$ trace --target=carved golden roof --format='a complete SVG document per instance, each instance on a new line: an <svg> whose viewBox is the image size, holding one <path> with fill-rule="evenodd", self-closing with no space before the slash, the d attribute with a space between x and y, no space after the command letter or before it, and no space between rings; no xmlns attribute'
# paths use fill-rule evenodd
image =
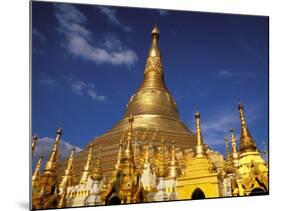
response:
<svg viewBox="0 0 281 211"><path fill-rule="evenodd" d="M238 109L240 114L241 126L240 146L240 151L241 153L249 151L256 151L257 149L256 145L250 133L245 120L244 109L242 104L240 103L239 102Z"/></svg>

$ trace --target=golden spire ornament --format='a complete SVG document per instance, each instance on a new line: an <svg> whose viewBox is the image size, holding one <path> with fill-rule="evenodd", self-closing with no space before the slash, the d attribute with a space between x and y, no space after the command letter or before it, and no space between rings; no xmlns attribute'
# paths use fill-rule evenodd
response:
<svg viewBox="0 0 281 211"><path fill-rule="evenodd" d="M123 139L125 134L125 130L122 134L121 138L120 138L118 150L117 157L117 161L115 165L115 170L117 171L119 168L121 163L123 150Z"/></svg>
<svg viewBox="0 0 281 211"><path fill-rule="evenodd" d="M230 159L230 155L228 142L228 138L226 135L224 139L225 141L226 155L226 161L229 161Z"/></svg>
<svg viewBox="0 0 281 211"><path fill-rule="evenodd" d="M63 208L67 207L67 195L68 181L66 181L66 183L61 190L62 190L62 192L59 196L58 194L59 199L58 201L57 208Z"/></svg>
<svg viewBox="0 0 281 211"><path fill-rule="evenodd" d="M130 124L128 133L127 142L126 148L124 154L125 152L125 158L126 156L127 160L132 161L134 157L132 145L132 141L133 127L133 123L134 119L133 115L130 115L129 122Z"/></svg>
<svg viewBox="0 0 281 211"><path fill-rule="evenodd" d="M81 184L85 184L87 182L91 169L90 170L91 166L92 158L93 144L91 144L89 148L87 159L82 173L81 176L79 183Z"/></svg>
<svg viewBox="0 0 281 211"><path fill-rule="evenodd" d="M39 159L36 165L32 178L32 187L36 186L36 182L38 181L40 177L40 173L41 167L43 157L44 156L40 155Z"/></svg>
<svg viewBox="0 0 281 211"><path fill-rule="evenodd" d="M101 157L102 149L101 145L100 145L98 157L94 166L93 171L92 169L91 179L95 181L100 181L102 179L101 164Z"/></svg>
<svg viewBox="0 0 281 211"><path fill-rule="evenodd" d="M164 145L164 137L162 137L161 142L161 143L158 159L157 175L159 177L165 177L167 173L165 156Z"/></svg>
<svg viewBox="0 0 281 211"><path fill-rule="evenodd" d="M234 134L234 130L232 129L230 129L231 142L232 150L232 155L233 165L236 169L239 165L239 155L237 151L236 142Z"/></svg>
<svg viewBox="0 0 281 211"><path fill-rule="evenodd" d="M149 140L149 144L148 142L145 148L144 161L143 168L146 169L150 167L150 143L151 143Z"/></svg>
<svg viewBox="0 0 281 211"><path fill-rule="evenodd" d="M178 111L175 102L173 98L169 92L165 84L164 77L164 73L159 46L159 41L160 33L158 27L154 26L151 33L151 45L149 50L148 55L144 72L144 79L136 94L132 97L130 102L129 102L125 113L125 117L129 117L131 113L135 116L145 114L154 114L167 116L171 117L175 119L179 119ZM150 124L146 126L155 128L155 124ZM142 95L143 92L147 92L151 95ZM152 91L153 91L159 94L153 94ZM155 104L151 104L151 102L155 102ZM157 106L161 104L161 107ZM161 127L161 125L158 126Z"/></svg>
<svg viewBox="0 0 281 211"><path fill-rule="evenodd" d="M168 176L171 177L176 178L180 175L181 171L180 166L179 168L179 163L176 156L175 142L173 139L172 143L171 158L170 164L168 168Z"/></svg>
<svg viewBox="0 0 281 211"><path fill-rule="evenodd" d="M156 25L155 25L152 30L151 35L151 45L148 56L151 57L161 57L159 48L158 44L159 40L159 36L160 32Z"/></svg>
<svg viewBox="0 0 281 211"><path fill-rule="evenodd" d="M32 137L32 157L33 159L35 148L37 143L38 137L39 136L35 135Z"/></svg>
<svg viewBox="0 0 281 211"><path fill-rule="evenodd" d="M195 153L195 157L204 157L205 155L205 151L203 143L203 138L201 133L200 118L200 113L197 111L195 115L196 123L196 144Z"/></svg>
<svg viewBox="0 0 281 211"><path fill-rule="evenodd" d="M257 149L256 144L255 144L253 139L249 131L245 120L244 109L243 105L239 102L238 109L240 114L241 126L240 146L240 151L241 153L249 151L257 151Z"/></svg>
<svg viewBox="0 0 281 211"><path fill-rule="evenodd" d="M122 157L122 150L123 152L122 148L123 150L122 144L124 133L123 134L120 140L119 145L117 157L117 161L115 166L115 170L118 170L121 163Z"/></svg>
<svg viewBox="0 0 281 211"><path fill-rule="evenodd" d="M43 174L54 174L54 177L58 166L58 159L59 153L58 149L60 140L62 133L62 129L60 128L58 128L55 140L50 157L48 161L46 163L45 168Z"/></svg>
<svg viewBox="0 0 281 211"><path fill-rule="evenodd" d="M64 175L62 177L59 187L62 188L66 185L66 183L70 185L74 184L73 183L73 163L75 148L72 148L67 164L66 169L64 171Z"/></svg>

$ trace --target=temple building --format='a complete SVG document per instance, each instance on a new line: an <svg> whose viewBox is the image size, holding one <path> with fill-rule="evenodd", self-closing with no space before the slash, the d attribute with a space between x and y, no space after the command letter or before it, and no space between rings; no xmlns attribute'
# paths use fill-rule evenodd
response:
<svg viewBox="0 0 281 211"><path fill-rule="evenodd" d="M159 29L155 26L151 33L151 43L144 71L144 79L135 94L129 100L122 119L104 134L90 141L86 148L77 154L73 149L67 160L60 161L58 148L62 133L62 128L58 129L54 144L49 158L41 174L42 156L38 161L32 177L32 208L37 209L120 204L176 200L212 198L221 197L265 194L269 193L268 182L268 167L257 148L246 123L243 105L239 103L239 111L241 123L241 136L238 150L233 130L230 130L230 139L225 138L226 154L225 158L218 152L212 150L203 140L202 130L200 124L200 113L196 112L195 118L196 122L196 131L191 131L180 119L176 103L165 84L164 73L159 45ZM34 136L32 140L32 157L39 136Z"/></svg>

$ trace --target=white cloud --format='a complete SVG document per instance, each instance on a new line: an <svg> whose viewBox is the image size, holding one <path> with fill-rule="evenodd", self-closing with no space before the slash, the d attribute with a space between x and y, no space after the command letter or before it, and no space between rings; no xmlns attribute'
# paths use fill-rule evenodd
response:
<svg viewBox="0 0 281 211"><path fill-rule="evenodd" d="M252 72L247 71L249 72L236 72L229 70L221 70L217 72L217 76L222 77L220 78L233 77L237 77L235 78L242 77L252 77L256 75Z"/></svg>
<svg viewBox="0 0 281 211"><path fill-rule="evenodd" d="M44 78L40 80L39 79L39 83L45 85L54 85L55 84L55 80L53 79L48 78Z"/></svg>
<svg viewBox="0 0 281 211"><path fill-rule="evenodd" d="M128 26L126 26L121 22L116 13L116 9L106 6L99 6L98 8L102 14L103 14L107 17L107 21L111 24L119 26L125 31L127 32L131 32L132 30L132 28Z"/></svg>
<svg viewBox="0 0 281 211"><path fill-rule="evenodd" d="M230 77L234 75L233 72L232 72L228 70L222 70L218 72L218 76L223 77Z"/></svg>
<svg viewBox="0 0 281 211"><path fill-rule="evenodd" d="M240 122L238 113L230 112L223 112L221 113L216 115L216 116L204 121L204 117L202 121L201 119L203 138L206 144L210 146L217 146L219 145L224 146L224 138L226 135L229 136L229 132L230 128L235 128L233 129L239 128ZM235 130L235 132L239 132L237 131Z"/></svg>
<svg viewBox="0 0 281 211"><path fill-rule="evenodd" d="M206 144L210 146L217 146L219 145L224 146L224 137L227 136L229 137L231 127L233 130L234 128L234 133L236 138L237 144L240 137L240 118L239 113L236 107L231 107L234 109L230 109L223 107L213 109L219 111L207 117L201 117L201 123L203 138ZM249 125L260 117L260 112L261 106L257 103L253 106L249 106L249 109L245 110L246 120L249 128L251 129L251 125Z"/></svg>
<svg viewBox="0 0 281 211"><path fill-rule="evenodd" d="M91 83L87 83L83 81L79 80L75 80L70 77L68 79L69 82L73 93L79 95L86 95L90 97L92 99L96 101L106 101L107 99L105 96L97 94L96 90L95 89L95 85Z"/></svg>
<svg viewBox="0 0 281 211"><path fill-rule="evenodd" d="M85 83L81 81L76 81L72 83L71 86L72 90L75 94L82 95L83 95L83 89L87 87L86 83Z"/></svg>
<svg viewBox="0 0 281 211"><path fill-rule="evenodd" d="M96 90L90 89L88 91L88 95L93 99L97 101L105 101L106 99L106 97L102 95L98 95L95 91Z"/></svg>
<svg viewBox="0 0 281 211"><path fill-rule="evenodd" d="M114 65L125 65L130 66L135 63L138 59L136 53L132 50L128 48L118 39L116 37L112 36L105 37L105 41L103 43L99 43L94 41L92 32L88 30L86 26L87 20L86 16L73 6L66 4L56 4L55 9L55 15L58 21L59 25L58 31L64 36L65 40L65 45L67 49L71 54L96 63L99 64L108 63ZM108 43L113 43L113 37L114 37L114 44L118 44L118 48L114 47L108 48ZM111 16L111 21L114 21L114 11ZM115 20L115 24L119 22Z"/></svg>
<svg viewBox="0 0 281 211"><path fill-rule="evenodd" d="M169 14L168 10L165 10L162 9L158 10L160 15L163 16L165 16Z"/></svg>
<svg viewBox="0 0 281 211"><path fill-rule="evenodd" d="M42 33L37 30L33 28L32 31L32 38L35 39L36 39L44 43L46 40L46 38Z"/></svg>
<svg viewBox="0 0 281 211"><path fill-rule="evenodd" d="M42 137L37 140L36 149L35 147L33 162L33 169L36 164L41 154L43 156L43 160L41 169L43 169L47 160L49 159L50 153L52 149L54 143L54 139L52 138L46 137ZM71 149L74 148L76 153L82 150L82 149L77 146L72 145L66 141L62 140L60 140L59 147L59 154L60 160L64 160L68 158L70 153Z"/></svg>
<svg viewBox="0 0 281 211"><path fill-rule="evenodd" d="M105 6L100 6L98 7L101 12L102 13L107 16L109 22L111 22L111 23L116 25L120 25L121 23L117 17L116 14L116 9Z"/></svg>

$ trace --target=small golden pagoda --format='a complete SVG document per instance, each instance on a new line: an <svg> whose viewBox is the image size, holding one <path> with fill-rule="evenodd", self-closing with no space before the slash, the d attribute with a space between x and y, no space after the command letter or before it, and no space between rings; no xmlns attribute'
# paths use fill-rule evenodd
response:
<svg viewBox="0 0 281 211"><path fill-rule="evenodd" d="M190 161L186 163L186 168L183 176L179 178L178 177L176 190L178 194L178 199L199 199L208 198L219 197L219 181L218 174L211 161L206 154L206 150L204 146L203 139L201 132L200 119L200 113L196 112L195 116L196 122L196 141L197 141L195 149L195 155Z"/></svg>
<svg viewBox="0 0 281 211"><path fill-rule="evenodd" d="M240 195L253 195L264 194L269 191L268 186L268 168L260 153L257 149L256 145L251 135L247 126L244 113L244 109L243 105L239 102L238 108L240 116L241 124L240 147L239 163L238 168L238 172L239 176L237 184L241 183L240 188Z"/></svg>
<svg viewBox="0 0 281 211"><path fill-rule="evenodd" d="M57 201L58 185L58 179L57 181L58 176L57 169L58 169L59 153L58 149L60 140L62 134L62 130L60 127L57 131L57 132L55 140L50 156L49 160L47 161L43 172L38 182L37 181L37 186L32 193L33 193L32 198L32 205L33 209L38 209L55 208L56 206Z"/></svg>

